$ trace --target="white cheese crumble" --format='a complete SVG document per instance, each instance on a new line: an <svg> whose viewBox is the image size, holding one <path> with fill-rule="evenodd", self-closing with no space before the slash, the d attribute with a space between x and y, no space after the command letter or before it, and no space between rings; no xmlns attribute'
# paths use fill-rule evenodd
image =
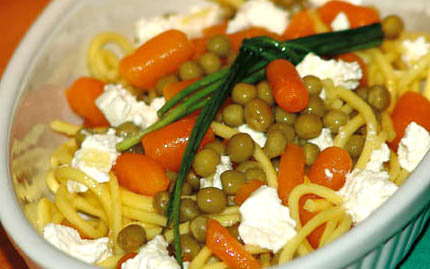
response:
<svg viewBox="0 0 430 269"><path fill-rule="evenodd" d="M334 175L333 174L330 170L331 169L325 168L324 173L325 175L328 179L332 179Z"/></svg>
<svg viewBox="0 0 430 269"><path fill-rule="evenodd" d="M289 13L286 11L278 7L272 2L268 0L251 0L245 2L240 8L233 19L228 23L227 30L228 34L243 30L250 27L261 27L266 29L271 32L275 33L279 35L283 34L288 24L288 19Z"/></svg>
<svg viewBox="0 0 430 269"><path fill-rule="evenodd" d="M411 122L405 130L405 134L401 140L399 144L398 151L399 162L401 167L407 171L411 172L417 167L420 162L424 157L430 147L430 136L426 129L419 125L415 122Z"/></svg>
<svg viewBox="0 0 430 269"><path fill-rule="evenodd" d="M246 124L241 124L237 129L238 131L242 133L246 133L251 136L251 137L254 141L256 143L261 147L265 147L264 146L267 140L267 138L264 132L255 131Z"/></svg>
<svg viewBox="0 0 430 269"><path fill-rule="evenodd" d="M333 146L333 139L331 135L331 132L329 128L322 128L320 135L317 137L309 140L308 142L312 143L316 145L320 148L320 151L322 151L327 148Z"/></svg>
<svg viewBox="0 0 430 269"><path fill-rule="evenodd" d="M163 97L156 98L148 105L142 101L137 101L136 97L134 96L120 84L109 84L106 85L103 93L95 101L96 105L103 113L111 126L117 127L118 126L125 122L132 122L136 125L145 128L158 120L157 111L160 108L164 105L165 101Z"/></svg>
<svg viewBox="0 0 430 269"><path fill-rule="evenodd" d="M430 43L426 41L424 37L421 36L414 40L405 39L402 43L402 46L404 50L404 52L402 55L402 60L409 65L410 65L416 62L423 56L429 53L430 51Z"/></svg>
<svg viewBox="0 0 430 269"><path fill-rule="evenodd" d="M200 5L191 7L188 14L175 14L159 16L146 19L145 18L138 21L136 25L136 38L138 44L143 44L148 40L165 31L172 29L176 29L182 31L190 38L196 38L202 36L202 30L211 26L221 23L224 19L224 15L221 7L217 4L206 2Z"/></svg>
<svg viewBox="0 0 430 269"><path fill-rule="evenodd" d="M179 264L176 261L173 257L169 256L167 249L168 243L162 235L157 235L155 238L148 242L145 246L141 248L138 254L133 258L128 260L122 264L121 269L138 269L142 268L147 269L167 269L180 268Z"/></svg>
<svg viewBox="0 0 430 269"><path fill-rule="evenodd" d="M50 223L44 227L43 232L43 236L46 240L59 249L68 254L82 261L89 263L95 263L103 260L113 255L108 245L109 238L105 237L93 240L81 239L78 231L72 228L62 225Z"/></svg>
<svg viewBox="0 0 430 269"><path fill-rule="evenodd" d="M115 130L110 128L106 134L98 134L88 135L83 141L80 149L76 151L72 160L71 166L79 169L98 182L101 183L109 181L109 173L116 160L120 153L116 149L116 144L122 140L120 137L115 136ZM86 186L78 182L71 180L67 180L67 188L69 192L84 192L88 190Z"/></svg>
<svg viewBox="0 0 430 269"><path fill-rule="evenodd" d="M350 28L350 23L348 18L344 12L339 12L337 16L335 18L331 23L331 25L330 25L333 31L339 31L346 30Z"/></svg>
<svg viewBox="0 0 430 269"><path fill-rule="evenodd" d="M345 185L338 191L339 195L343 197L344 201L343 206L352 217L354 223L358 223L362 221L366 218L389 198L399 187L389 180L389 174L383 170L383 163L389 160L390 151L387 145L383 143L381 148L372 152L371 157L369 162L364 170L354 169L352 172L347 174Z"/></svg>
<svg viewBox="0 0 430 269"><path fill-rule="evenodd" d="M328 2L333 1L331 0L309 0L309 1L313 6L317 6L318 7L323 5L327 3ZM342 0L342 1L350 3L356 5L360 5L362 4L362 0Z"/></svg>
<svg viewBox="0 0 430 269"><path fill-rule="evenodd" d="M214 187L219 189L223 189L222 182L220 177L222 173L228 170L232 170L233 169L231 161L229 156L221 156L221 161L216 167L216 173L208 177L202 178L200 180L200 188Z"/></svg>
<svg viewBox="0 0 430 269"><path fill-rule="evenodd" d="M257 190L240 206L241 222L238 228L239 234L242 240L247 244L255 245L264 248L272 250L275 253L285 245L287 241L296 235L295 222L290 216L290 212L288 207L282 205L275 188L270 187L263 185Z"/></svg>
<svg viewBox="0 0 430 269"><path fill-rule="evenodd" d="M341 86L347 89L351 90L356 88L359 84L360 79L362 78L362 71L359 64L356 62L346 62L342 60L325 60L316 55L310 52L297 66L296 68L301 77L304 77L308 75L313 75L321 79L331 79L336 86Z"/></svg>

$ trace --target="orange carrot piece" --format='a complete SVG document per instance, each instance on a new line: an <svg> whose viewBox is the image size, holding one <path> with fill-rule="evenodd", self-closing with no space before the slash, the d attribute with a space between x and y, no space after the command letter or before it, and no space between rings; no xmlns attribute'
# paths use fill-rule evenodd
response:
<svg viewBox="0 0 430 269"><path fill-rule="evenodd" d="M133 258L138 255L137 254L136 252L129 252L125 254L124 254L117 263L116 267L114 268L119 269L121 269L123 263L124 263L128 260Z"/></svg>
<svg viewBox="0 0 430 269"><path fill-rule="evenodd" d="M278 194L283 203L287 205L288 196L294 187L304 182L305 170L305 156L304 152L302 148L295 144L289 144L282 155L280 161L279 165L278 180Z"/></svg>
<svg viewBox="0 0 430 269"><path fill-rule="evenodd" d="M168 125L158 130L144 136L141 141L147 155L159 162L163 167L172 171L179 171L180 166L185 149L188 143L188 140L196 120L195 118L185 118ZM214 140L215 136L212 130L209 128L201 143L200 148L206 144Z"/></svg>
<svg viewBox="0 0 430 269"><path fill-rule="evenodd" d="M360 85L358 86L367 86L367 77L368 75L367 66L361 57L353 53L344 53L346 54L341 54L337 56L336 55L336 59L340 59L346 62L358 62L362 71L362 75L363 75L360 81Z"/></svg>
<svg viewBox="0 0 430 269"><path fill-rule="evenodd" d="M310 178L311 182L330 188L336 191L342 188L345 182L345 178L347 173L351 170L352 166L352 161L350 156L348 152L342 148L336 147L328 147L322 151L315 162L311 167L308 173L308 177Z"/></svg>
<svg viewBox="0 0 430 269"><path fill-rule="evenodd" d="M309 93L306 88L294 65L290 62L284 59L278 59L280 60L275 60L269 63L266 69L266 73L267 79L272 89L272 94L277 104L286 111L292 113L300 112L307 106L309 98Z"/></svg>
<svg viewBox="0 0 430 269"><path fill-rule="evenodd" d="M207 52L206 47L208 39L207 37L202 37L200 38L194 39L192 40L194 47L194 52L192 58L194 60L196 60L201 56Z"/></svg>
<svg viewBox="0 0 430 269"><path fill-rule="evenodd" d="M248 199L251 194L258 189L264 184L262 181L255 179L254 179L249 182L241 186L236 194L234 198L234 202L238 205L240 205L244 203L246 199Z"/></svg>
<svg viewBox="0 0 430 269"><path fill-rule="evenodd" d="M326 25L330 25L335 18L341 12L345 13L350 23L351 28L356 28L362 26L368 25L373 23L380 22L381 20L378 13L375 9L369 7L357 6L346 2L340 1L329 1L318 9L319 14L322 20Z"/></svg>
<svg viewBox="0 0 430 269"><path fill-rule="evenodd" d="M66 90L66 97L70 106L74 112L83 117L85 121L87 126L96 127L105 127L110 126L108 122L101 111L96 107L95 102L96 98L103 93L104 89L104 83L98 79L87 77L81 77L75 81L71 87Z"/></svg>
<svg viewBox="0 0 430 269"><path fill-rule="evenodd" d="M307 194L303 196L302 196L299 201L299 215L302 225L304 225L316 215L318 213L310 212L308 211L303 208L305 203L308 199L318 199L319 197L313 194ZM309 234L307 238L310 244L314 249L318 248L320 239L323 233L325 228L325 224L319 226Z"/></svg>
<svg viewBox="0 0 430 269"><path fill-rule="evenodd" d="M160 78L173 72L179 68L181 64L190 59L194 52L194 47L192 43L185 34L177 30L168 30L151 39L140 47L131 55L127 56L120 61L120 74L129 82L141 90L144 91L151 89Z"/></svg>
<svg viewBox="0 0 430 269"><path fill-rule="evenodd" d="M167 85L163 90L163 94L167 102L169 100L178 93L199 79L201 78L195 78L193 79L182 81L177 82Z"/></svg>
<svg viewBox="0 0 430 269"><path fill-rule="evenodd" d="M123 153L117 158L116 163L113 168L113 171L117 177L120 185L136 193L152 196L161 191L165 191L168 187L170 181L166 174L165 169L156 161L147 155L134 153Z"/></svg>
<svg viewBox="0 0 430 269"><path fill-rule="evenodd" d="M226 263L230 268L245 269L261 268L261 266L257 260L248 252L245 249L238 240L233 237L228 230L221 225L217 220L209 218L207 225L206 242L206 246L210 249L212 253Z"/></svg>
<svg viewBox="0 0 430 269"><path fill-rule="evenodd" d="M204 38L205 37L211 37L215 35L222 35L226 34L227 26L227 22L223 22L223 23L216 25L211 26L202 30Z"/></svg>
<svg viewBox="0 0 430 269"><path fill-rule="evenodd" d="M277 40L281 40L280 36L267 30L263 28L257 27L252 27L247 29L231 34L228 35L228 40L229 38L231 44L232 50L237 51L239 51L241 45L243 40L246 39L255 37L260 36L268 36Z"/></svg>
<svg viewBox="0 0 430 269"><path fill-rule="evenodd" d="M314 22L312 18L309 14L307 10L306 9L297 13L292 19L284 33L283 32L282 39L284 40L288 40L307 36L311 35L315 33L314 27Z"/></svg>
<svg viewBox="0 0 430 269"><path fill-rule="evenodd" d="M401 139L404 135L406 127L413 121L420 125L428 131L430 131L430 103L425 97L418 93L414 92L407 92L399 98L393 111L391 115L396 136L394 140L388 144L395 152Z"/></svg>

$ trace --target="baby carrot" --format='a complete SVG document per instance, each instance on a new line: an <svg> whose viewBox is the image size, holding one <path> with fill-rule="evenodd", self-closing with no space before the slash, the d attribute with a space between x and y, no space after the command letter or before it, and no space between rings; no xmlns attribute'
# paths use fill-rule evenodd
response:
<svg viewBox="0 0 430 269"><path fill-rule="evenodd" d="M181 64L191 58L194 52L194 48L192 43L185 34L177 30L168 30L151 39L140 47L131 55L127 56L120 61L120 74L129 82L134 86L138 87L142 91L151 89L160 78L178 69Z"/></svg>
<svg viewBox="0 0 430 269"><path fill-rule="evenodd" d="M299 12L292 18L292 19L284 33L283 32L282 38L283 40L287 40L294 39L311 35L315 33L314 28L314 22L309 14L307 10L303 10Z"/></svg>
<svg viewBox="0 0 430 269"><path fill-rule="evenodd" d="M414 92L407 92L399 98L393 111L391 115L396 136L394 140L388 144L393 151L397 151L398 144L404 135L406 127L413 121L415 122L430 132L430 102L422 95L418 93Z"/></svg>
<svg viewBox="0 0 430 269"><path fill-rule="evenodd" d="M302 111L307 106L309 98L309 93L306 88L295 67L292 63L284 59L278 59L269 63L266 69L266 73L267 79L272 89L272 94L274 97L275 101L281 108L290 113L294 113Z"/></svg>
<svg viewBox="0 0 430 269"><path fill-rule="evenodd" d="M123 153L117 158L116 163L113 168L113 171L117 177L120 185L136 193L152 196L161 191L165 191L168 187L170 181L166 174L166 173L159 163L147 155L134 153Z"/></svg>
<svg viewBox="0 0 430 269"><path fill-rule="evenodd" d="M195 122L195 118L184 118L184 119L177 121L144 136L141 140L146 154L160 163L163 167L172 171L179 171L180 166L185 149L188 143L188 140ZM201 147L215 139L213 131L209 129L204 138L200 146Z"/></svg>
<svg viewBox="0 0 430 269"><path fill-rule="evenodd" d="M299 184L303 183L305 174L305 157L304 152L302 148L295 144L289 144L282 155L280 161L279 165L278 180L278 195L285 205L288 200L288 196L292 189Z"/></svg>
<svg viewBox="0 0 430 269"><path fill-rule="evenodd" d="M71 87L66 90L66 97L70 106L74 112L83 117L86 123L86 126L93 127L105 127L110 126L108 122L101 111L96 107L95 102L96 98L103 93L104 89L104 83L101 81L94 78L86 77L81 77L75 81Z"/></svg>
<svg viewBox="0 0 430 269"><path fill-rule="evenodd" d="M347 173L351 170L352 166L352 161L347 151L341 148L337 147L329 147L322 151L315 162L311 167L308 173L308 177L310 178L311 182L330 188L336 191L342 188L345 182L345 178Z"/></svg>
<svg viewBox="0 0 430 269"><path fill-rule="evenodd" d="M214 254L228 265L229 268L240 269L245 269L260 268L261 266L257 260L248 252L244 248L237 239L234 238L227 229L222 226L217 220L213 219L209 219L207 225L206 241L206 245L211 251Z"/></svg>
<svg viewBox="0 0 430 269"><path fill-rule="evenodd" d="M317 10L323 22L328 25L335 19L337 15L341 12L345 13L350 23L351 28L356 28L362 26L368 25L373 23L380 22L380 18L378 12L374 9L369 7L357 6L347 2L341 1L329 1Z"/></svg>
<svg viewBox="0 0 430 269"><path fill-rule="evenodd" d="M258 189L264 184L261 180L254 179L247 183L245 184L240 187L234 198L234 202L238 205L241 205L252 193Z"/></svg>

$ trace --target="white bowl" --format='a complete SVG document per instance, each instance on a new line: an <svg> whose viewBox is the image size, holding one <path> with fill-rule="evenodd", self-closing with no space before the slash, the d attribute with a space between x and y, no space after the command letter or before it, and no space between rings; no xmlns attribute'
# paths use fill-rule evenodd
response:
<svg viewBox="0 0 430 269"><path fill-rule="evenodd" d="M134 22L141 17L157 15L169 11L181 11L191 4L199 2L199 0L165 0L161 1L139 0L84 0L80 1L66 0L52 2L32 27L15 53L3 77L0 87L0 130L0 140L2 151L0 158L0 203L2 207L0 211L1 221L12 240L33 267L62 268L82 268L91 267L63 253L51 245L38 234L27 220L22 209L27 203L49 194L43 177L48 167L49 154L65 139L48 129L49 121L59 118L79 122L78 118L72 114L65 101L64 90L78 76L88 74L85 67L86 51L90 38L101 31L118 31L131 38L133 34ZM280 267L287 268L393 268L405 255L429 218L430 176L426 168L430 166L430 156L428 155L396 194L369 218L335 242L305 257L298 258ZM430 31L429 26L424 25L430 9L430 1L423 0L409 1L364 1L383 8L383 14L397 12L404 17L409 29L425 30ZM41 134L40 140L22 143L23 137L31 131ZM26 152L33 150L35 156L29 160L20 159L20 151L27 146ZM26 167L25 171L21 171L17 168Z"/></svg>

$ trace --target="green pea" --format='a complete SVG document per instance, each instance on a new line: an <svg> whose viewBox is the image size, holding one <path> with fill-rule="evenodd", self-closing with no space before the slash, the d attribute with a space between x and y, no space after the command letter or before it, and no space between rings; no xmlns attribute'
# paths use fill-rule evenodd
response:
<svg viewBox="0 0 430 269"><path fill-rule="evenodd" d="M214 35L208 39L206 47L207 51L214 53L220 57L225 57L229 55L231 50L231 46L230 42L225 35Z"/></svg>
<svg viewBox="0 0 430 269"><path fill-rule="evenodd" d="M179 75L182 80L188 80L192 79L197 78L203 75L204 72L201 66L195 62L191 61L186 61L188 62L183 63L179 69Z"/></svg>
<svg viewBox="0 0 430 269"><path fill-rule="evenodd" d="M204 54L198 60L201 67L202 67L206 74L210 74L215 72L219 70L220 69L222 64L220 58L214 53L209 52Z"/></svg>

